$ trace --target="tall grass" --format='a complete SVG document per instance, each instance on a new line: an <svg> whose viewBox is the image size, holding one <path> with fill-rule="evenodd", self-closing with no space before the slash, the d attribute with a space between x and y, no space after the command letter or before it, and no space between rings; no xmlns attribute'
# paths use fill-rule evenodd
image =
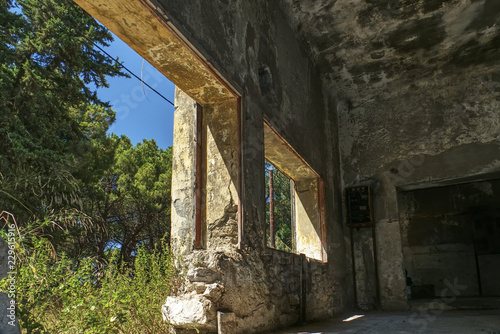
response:
<svg viewBox="0 0 500 334"><path fill-rule="evenodd" d="M141 247L135 256L133 267L120 266L118 259L119 249L110 250L107 255L107 261L89 257L70 259L64 253L56 255L49 239L38 233L33 233L33 228L37 231L43 229L34 222L29 230L18 228L16 242L16 294L17 312L23 333L43 334L68 333L73 334L102 333L159 334L168 332L168 324L163 321L160 308L166 298L178 285L180 280L174 269L172 255L165 241L158 243L151 252L145 247ZM7 281L3 280L0 285L4 292L7 288ZM46 220L37 222L38 224L47 224ZM6 233L4 229L2 233L6 239Z"/></svg>

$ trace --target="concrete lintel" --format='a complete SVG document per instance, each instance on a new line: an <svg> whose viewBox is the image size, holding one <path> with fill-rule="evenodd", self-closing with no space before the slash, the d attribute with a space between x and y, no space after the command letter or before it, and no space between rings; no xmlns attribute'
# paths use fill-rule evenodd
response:
<svg viewBox="0 0 500 334"><path fill-rule="evenodd" d="M81 7L104 25L154 66L171 81L199 103L206 104L238 98L233 90L215 71L213 67L180 36L167 17L159 17L145 1L97 0L73 0Z"/></svg>

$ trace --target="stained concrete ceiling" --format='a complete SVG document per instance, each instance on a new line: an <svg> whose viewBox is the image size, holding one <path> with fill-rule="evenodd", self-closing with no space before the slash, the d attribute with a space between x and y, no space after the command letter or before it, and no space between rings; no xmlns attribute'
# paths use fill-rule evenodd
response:
<svg viewBox="0 0 500 334"><path fill-rule="evenodd" d="M296 29L299 38L309 51L313 60L325 77L336 89L338 97L342 99L367 99L383 90L411 88L414 81L424 79L431 79L436 76L455 74L472 68L479 71L484 67L497 65L500 60L500 0L280 0L281 5L290 22L292 29Z"/></svg>

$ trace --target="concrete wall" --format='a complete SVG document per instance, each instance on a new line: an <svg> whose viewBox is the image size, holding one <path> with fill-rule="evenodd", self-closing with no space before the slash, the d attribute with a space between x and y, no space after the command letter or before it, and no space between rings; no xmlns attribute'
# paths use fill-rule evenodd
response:
<svg viewBox="0 0 500 334"><path fill-rule="evenodd" d="M373 184L374 204L374 215L376 224L378 267L382 308L406 308L405 281L402 244L397 199L398 189L406 189L410 186L421 184L441 184L446 181L465 178L480 179L486 175L498 173L500 169L500 119L497 114L500 107L500 69L499 65L477 66L451 68L436 73L430 78L417 78L409 85L399 82L386 88L368 101L338 104L339 127L341 142L342 176L346 186L359 184L368 181ZM370 287L358 293L358 300L372 300L376 294L374 287L376 282L370 263L359 270L367 275L358 275L360 280L369 280L357 284ZM370 237L370 231L359 231L355 237L357 258L374 258L371 243L362 241Z"/></svg>
<svg viewBox="0 0 500 334"><path fill-rule="evenodd" d="M194 136L189 130L189 123L193 122L193 102L179 92L176 99L178 106L174 153L172 246L180 257L178 262L187 272L186 281L177 297L170 297L164 306L164 314L179 328L195 327L209 333L216 330L217 311L233 312L238 333L264 332L277 327L293 324L305 316L310 320L329 316L352 307L352 283L346 233L341 220L340 168L337 141L337 119L334 114L335 102L316 69L302 49L276 1L253 1L151 0L142 2L132 1L75 0L154 65L203 108L204 146L202 155L203 191L203 222L206 227L206 243L202 249L193 250L195 196L192 182L197 178L193 169ZM264 122L265 118L325 182L327 264L270 249L265 245L264 156Z"/></svg>
<svg viewBox="0 0 500 334"><path fill-rule="evenodd" d="M446 181L500 174L500 70L488 48L472 50L457 61L446 62L438 71L420 73L411 63L398 65L415 50L403 48L407 54L386 66L395 74L390 80L364 86L370 95L351 85L351 81L377 69L367 65L351 42L349 33L329 36L325 55L335 60L337 49L331 39L341 42L343 48L351 48L346 62L355 61L355 78L347 70L323 64L323 74L314 66L297 39L298 32L292 29L278 2L261 0L252 1L150 0L142 2L109 0L76 0L141 53L203 107L205 148L203 154L205 249L193 250L194 219L193 214L193 137L182 124L192 122L194 102L179 95L177 101L188 109L179 112L176 129L178 148L174 153L174 170L179 173L173 188L174 215L173 244L188 271L187 280L178 298L167 301L166 308L184 305L201 310L200 318L183 321L202 324L201 329L214 332L216 311L234 312L239 333L266 331L293 323L304 313L312 320L352 308L354 304L353 286L357 287L357 304L365 308L403 309L407 307L402 238L397 191L413 189L420 184L442 184ZM264 121L268 122L325 182L327 264L266 248L265 242L264 163ZM375 228L348 231L343 219L341 186L372 185ZM411 26L408 37L400 37L401 24L394 24L395 39L400 45L412 40L420 25ZM345 86L353 90L348 95L336 90L340 83L322 80L340 77ZM323 35L325 16L308 15ZM356 283L352 278L350 245L355 255ZM429 40L417 34L415 49ZM418 52L420 62L427 64L427 54ZM306 32L309 27L298 24L296 28ZM335 2L350 8L352 3ZM350 15L355 11L338 11Z"/></svg>
<svg viewBox="0 0 500 334"><path fill-rule="evenodd" d="M181 33L241 94L242 148L242 238L240 247L234 242L237 235L234 220L219 221L214 229L208 228L206 249L191 251L182 246L183 262L189 274L180 297L169 299L164 309L166 314L172 316L173 307L189 300L197 300L207 311L198 328L212 332L217 309L235 313L239 333L261 332L296 323L304 312L308 320L322 318L352 308L352 280L345 233L341 220L340 201L340 172L337 149L336 119L330 110L336 103L326 95L319 74L303 52L276 3L267 1L162 1L155 2ZM327 251L328 263L321 262L267 248L265 244L264 157L264 118L268 121L280 134L326 182ZM173 223L172 234L176 244L192 243L193 223L192 216L182 214L183 218ZM173 191L174 213L182 205L182 211L193 207L186 199L193 196L189 186L194 178L189 171L176 181L187 184L173 189L183 189L191 195L179 195L178 199ZM193 152L191 146L174 158L174 172L187 164L177 159L193 160L186 152ZM205 296L212 283L222 291L221 297ZM178 107L176 116L190 122L192 113L185 113ZM190 319L177 327L187 327L196 320ZM204 117L212 115L209 107L204 105ZM210 164L211 154L207 151L205 163ZM207 176L216 178L220 175L215 171ZM178 94L176 103L186 99ZM191 134L182 140L193 140ZM222 123L217 131L225 131ZM215 219L206 218L207 224ZM225 148L218 147L220 153Z"/></svg>
<svg viewBox="0 0 500 334"><path fill-rule="evenodd" d="M197 135L197 105L195 101L177 88L176 87L175 100L174 134L176 134L173 139L173 149L172 174L176 176L172 181L171 192L172 199L171 222L172 220L171 231L176 231L171 237L171 246L179 258L188 254L193 250L195 239L195 227L193 224L196 218L196 170L197 154L196 149Z"/></svg>

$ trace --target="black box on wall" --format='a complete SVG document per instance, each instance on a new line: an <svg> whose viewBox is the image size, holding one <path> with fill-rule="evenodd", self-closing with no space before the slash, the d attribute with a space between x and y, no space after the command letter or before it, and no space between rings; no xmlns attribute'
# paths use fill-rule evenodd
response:
<svg viewBox="0 0 500 334"><path fill-rule="evenodd" d="M350 187L345 189L346 197L347 220L347 224L352 227L368 227L373 225L372 210L371 195L370 186L357 186L355 187Z"/></svg>

